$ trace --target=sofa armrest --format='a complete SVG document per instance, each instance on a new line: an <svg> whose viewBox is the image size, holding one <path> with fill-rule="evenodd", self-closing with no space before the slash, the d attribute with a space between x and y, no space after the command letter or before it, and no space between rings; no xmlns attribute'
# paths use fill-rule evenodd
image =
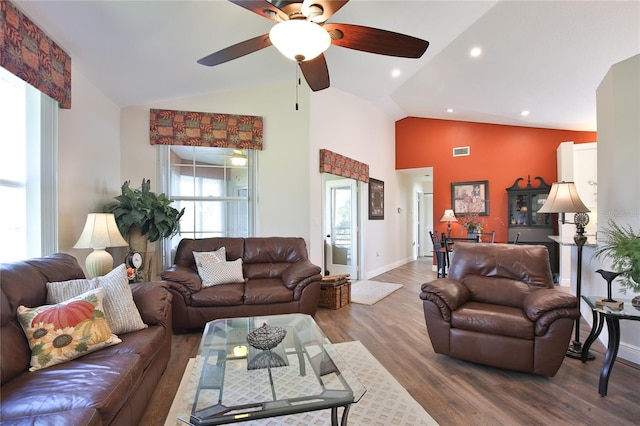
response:
<svg viewBox="0 0 640 426"><path fill-rule="evenodd" d="M161 325L168 329L171 325L167 323L170 314L172 295L168 290L169 286L167 282L144 282L132 284L131 287L133 298L144 323L148 325Z"/></svg>
<svg viewBox="0 0 640 426"><path fill-rule="evenodd" d="M544 315L549 312L558 309L563 309L567 310L576 309L578 306L578 299L574 296L568 293L562 292L555 289L540 289L533 292L526 296L523 302L523 309L530 320L536 322Z"/></svg>
<svg viewBox="0 0 640 426"><path fill-rule="evenodd" d="M295 262L282 272L282 280L285 286L289 289L295 289L298 285L311 282L322 279L320 267L313 264L310 261L306 260L305 261Z"/></svg>
<svg viewBox="0 0 640 426"><path fill-rule="evenodd" d="M440 309L443 319L448 322L450 321L451 313L468 300L470 296L468 289L461 282L447 278L440 278L422 285L420 297L423 300L427 300L433 302Z"/></svg>
<svg viewBox="0 0 640 426"><path fill-rule="evenodd" d="M189 293L196 293L202 289L202 281L198 273L189 268L176 265L174 265L163 271L161 274L162 279L168 282L171 288L175 289L179 292L184 294L184 289L187 289Z"/></svg>

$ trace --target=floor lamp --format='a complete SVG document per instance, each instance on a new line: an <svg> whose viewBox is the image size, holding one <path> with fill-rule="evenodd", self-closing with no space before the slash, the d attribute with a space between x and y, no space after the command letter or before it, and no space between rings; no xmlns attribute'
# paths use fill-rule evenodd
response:
<svg viewBox="0 0 640 426"><path fill-rule="evenodd" d="M576 189L574 182L561 182L553 183L549 194L544 204L538 211L538 213L560 213L561 224L571 223L576 225L576 233L574 236L574 241L577 247L576 295L580 304L581 294L582 256L583 247L588 238L584 235L584 228L590 219L586 213L590 211L581 200ZM583 350L579 335L580 329L580 316L575 321L575 338L571 345L568 349L566 355L572 358L581 359ZM574 222L565 222L565 213L575 213L574 218ZM590 353L586 359L595 359L594 355Z"/></svg>
<svg viewBox="0 0 640 426"><path fill-rule="evenodd" d="M451 237L451 224L452 222L456 222L458 221L453 210L451 209L446 209L441 219L440 218L440 222L447 222L447 237Z"/></svg>

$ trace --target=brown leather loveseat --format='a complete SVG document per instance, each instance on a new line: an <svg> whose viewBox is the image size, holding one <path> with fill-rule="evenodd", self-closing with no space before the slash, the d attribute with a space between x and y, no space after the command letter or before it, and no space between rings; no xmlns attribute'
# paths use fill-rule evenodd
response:
<svg viewBox="0 0 640 426"><path fill-rule="evenodd" d="M173 325L174 332L182 333L192 329L202 329L207 322L217 319L224 318L293 313L302 313L314 316L317 310L320 296L321 268L308 261L308 255L304 239L292 237L265 237L263 238L226 238L182 239L176 250L174 265L161 273L162 278L168 282L172 293ZM193 252L211 252L225 248L227 261L236 261L241 258L242 268L242 282L226 283L204 287L198 271Z"/></svg>
<svg viewBox="0 0 640 426"><path fill-rule="evenodd" d="M564 359L575 320L579 317L578 300L574 295L554 289L547 250L545 246L478 243L457 243L451 263L449 276L422 285L421 298L430 339L435 352L468 361L517 371L528 372L550 377L555 375Z"/></svg>
<svg viewBox="0 0 640 426"><path fill-rule="evenodd" d="M140 330L118 335L122 342L47 368L29 371L31 352L26 336L17 319L17 306L36 307L46 305L47 295L47 282L60 282L86 278L75 258L66 254L56 254L46 257L0 265L1 305L0 351L1 355L0 423L10 425L137 425L144 414L148 402L166 368L171 352L171 322L170 295L165 282L131 284L133 300L146 327Z"/></svg>

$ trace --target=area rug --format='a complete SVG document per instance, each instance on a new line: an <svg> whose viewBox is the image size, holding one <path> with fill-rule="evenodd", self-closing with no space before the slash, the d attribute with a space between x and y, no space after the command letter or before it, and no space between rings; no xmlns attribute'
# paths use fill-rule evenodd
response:
<svg viewBox="0 0 640 426"><path fill-rule="evenodd" d="M351 302L361 304L372 305L386 297L395 291L403 287L402 285L398 284L366 280L361 280L352 282L351 289Z"/></svg>
<svg viewBox="0 0 640 426"><path fill-rule="evenodd" d="M367 390L359 402L351 406L348 417L348 425L353 426L384 426L391 425L404 426L439 425L436 421L429 415L359 341L353 341L334 345ZM236 424L248 426L325 426L330 424L330 410L324 410L246 422L241 422ZM193 359L188 364L164 426L185 426L182 422L177 420L178 415L185 416L189 411L189 393L193 398L193 389L196 381L190 378ZM339 416L343 413L339 409Z"/></svg>

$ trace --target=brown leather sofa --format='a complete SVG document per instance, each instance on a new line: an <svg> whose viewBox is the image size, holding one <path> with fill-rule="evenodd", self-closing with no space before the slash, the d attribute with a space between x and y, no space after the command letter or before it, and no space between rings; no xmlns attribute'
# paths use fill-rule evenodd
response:
<svg viewBox="0 0 640 426"><path fill-rule="evenodd" d="M66 254L56 254L46 257L0 265L1 300L0 357L1 380L0 399L0 423L10 425L138 425L151 396L168 363L171 351L171 296L164 282L138 283L131 286L134 300L143 320L148 327L138 331L118 335L122 342L66 362L35 371L29 371L31 352L26 337L17 319L17 307L21 305L32 307L46 305L46 283L86 278L75 258Z"/></svg>
<svg viewBox="0 0 640 426"><path fill-rule="evenodd" d="M223 318L294 313L303 313L314 316L317 310L320 296L321 268L308 261L308 255L304 239L291 237L268 237L264 238L226 238L182 239L176 250L174 265L161 273L162 278L168 282L172 293L173 331L180 334L193 329L202 329L206 323L216 319ZM222 284L204 288L192 252L210 252L225 246L227 260L232 261L242 257L242 267L245 283Z"/></svg>
<svg viewBox="0 0 640 426"><path fill-rule="evenodd" d="M555 375L564 359L569 343L575 319L579 317L578 300L574 295L554 289L547 248L539 245L520 245L477 243L456 243L448 277L438 279L422 285L421 297L429 336L435 352L471 362L550 377Z"/></svg>

